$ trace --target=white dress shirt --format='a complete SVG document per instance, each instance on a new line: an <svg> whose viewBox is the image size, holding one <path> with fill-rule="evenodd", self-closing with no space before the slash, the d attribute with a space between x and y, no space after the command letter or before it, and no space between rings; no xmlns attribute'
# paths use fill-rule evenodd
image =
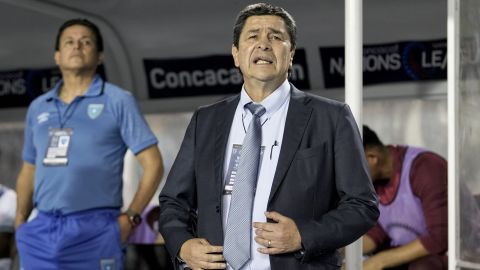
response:
<svg viewBox="0 0 480 270"><path fill-rule="evenodd" d="M266 110L265 114L261 117L262 129L262 140L263 154L260 165L256 190L253 206L252 222L267 222L264 213L267 209L267 205L282 143L286 118L290 99L290 85L287 79L282 85L260 103ZM244 108L244 105L252 101L246 92L243 86L240 96L240 101L236 109L225 153L224 170L224 180L226 185L231 179L231 167L230 162L233 146L242 144L247 130L253 116L248 109ZM263 254L256 250L262 246L254 241L255 233L252 225L251 256L250 261L246 263L242 270L265 270L270 269L269 255ZM231 194L223 194L223 227L225 231L231 198ZM226 269L232 269L229 265Z"/></svg>

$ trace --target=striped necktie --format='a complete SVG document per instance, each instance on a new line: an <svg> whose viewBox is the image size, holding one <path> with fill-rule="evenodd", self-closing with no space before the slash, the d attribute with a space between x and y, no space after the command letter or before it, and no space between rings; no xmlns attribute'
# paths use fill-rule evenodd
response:
<svg viewBox="0 0 480 270"><path fill-rule="evenodd" d="M265 108L261 105L250 102L244 106L251 112L253 116L247 132L244 139L240 155L236 178L235 178L230 207L227 221L224 248L224 257L231 267L236 270L240 269L250 258L253 202L258 175L261 151L262 129L260 118L265 112Z"/></svg>

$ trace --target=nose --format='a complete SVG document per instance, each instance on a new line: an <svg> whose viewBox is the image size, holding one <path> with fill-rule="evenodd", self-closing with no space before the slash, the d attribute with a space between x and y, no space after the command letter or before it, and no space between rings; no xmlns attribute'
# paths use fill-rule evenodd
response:
<svg viewBox="0 0 480 270"><path fill-rule="evenodd" d="M259 38L257 46L258 49L266 51L267 50L271 49L271 46L270 41L267 37L263 37L263 36Z"/></svg>
<svg viewBox="0 0 480 270"><path fill-rule="evenodd" d="M82 42L80 41L75 41L74 44L74 48L76 49L80 49L82 45Z"/></svg>

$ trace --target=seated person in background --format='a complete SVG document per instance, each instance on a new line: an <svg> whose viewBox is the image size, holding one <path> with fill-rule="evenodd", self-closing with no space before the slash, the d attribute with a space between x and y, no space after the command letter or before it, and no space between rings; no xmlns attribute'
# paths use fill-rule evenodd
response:
<svg viewBox="0 0 480 270"><path fill-rule="evenodd" d="M16 207L16 195L15 191L7 187L0 184L0 270L6 270L10 269L11 260L13 247L13 241L14 223Z"/></svg>
<svg viewBox="0 0 480 270"><path fill-rule="evenodd" d="M436 154L421 148L406 146L385 146L374 132L369 127L363 126L363 140L364 148L374 186L379 198L380 217L376 226L363 237L363 252L370 255L364 262L364 270L393 269L427 269L438 270L447 269L447 258L446 254L448 246L447 225L447 161Z"/></svg>

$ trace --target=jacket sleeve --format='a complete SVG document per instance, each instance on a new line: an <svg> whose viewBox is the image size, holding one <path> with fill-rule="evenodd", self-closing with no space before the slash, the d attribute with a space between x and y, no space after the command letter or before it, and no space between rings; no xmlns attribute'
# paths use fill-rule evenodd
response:
<svg viewBox="0 0 480 270"><path fill-rule="evenodd" d="M333 146L334 151L333 156L333 179L318 179L318 181L334 181L338 202L335 207L318 219L304 220L297 224L305 251L302 261L307 262L326 253L330 253L341 247L346 246L360 237L374 225L379 215L378 203L369 174L361 139L357 126L348 106L344 105L339 107L338 116L333 126L334 133Z"/></svg>
<svg viewBox="0 0 480 270"><path fill-rule="evenodd" d="M188 127L178 154L168 176L164 187L159 197L160 209L159 226L159 230L165 240L167 250L173 258L178 256L180 249L184 242L195 237L196 219L196 189L194 156L195 148L195 136L197 112L192 117L191 121Z"/></svg>

